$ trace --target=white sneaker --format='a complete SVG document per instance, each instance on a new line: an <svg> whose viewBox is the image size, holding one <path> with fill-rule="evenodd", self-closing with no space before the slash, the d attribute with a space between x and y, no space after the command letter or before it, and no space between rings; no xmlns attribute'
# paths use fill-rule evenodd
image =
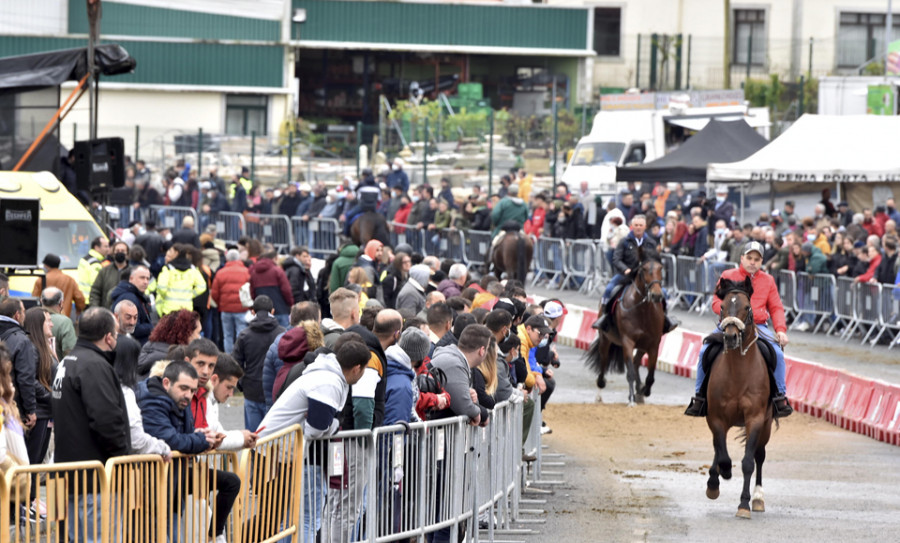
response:
<svg viewBox="0 0 900 543"><path fill-rule="evenodd" d="M811 327L811 325L807 322L806 321L799 323L801 324L797 326L797 330L800 331L804 332L808 331Z"/></svg>
<svg viewBox="0 0 900 543"><path fill-rule="evenodd" d="M544 435L552 433L552 429L548 426L542 426L540 431L541 435Z"/></svg>

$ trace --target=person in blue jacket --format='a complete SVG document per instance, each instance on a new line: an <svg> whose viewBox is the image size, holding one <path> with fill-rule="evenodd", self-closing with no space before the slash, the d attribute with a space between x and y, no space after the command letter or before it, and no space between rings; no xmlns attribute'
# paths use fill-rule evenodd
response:
<svg viewBox="0 0 900 543"><path fill-rule="evenodd" d="M191 399L198 387L198 374L191 364L181 361L174 361L167 366L162 377L152 377L139 383L136 396L143 418L145 432L166 442L172 450L187 454L196 454L219 447L225 436L206 428L195 431L193 418L189 408ZM224 541L225 526L235 500L240 490L240 479L236 474L219 470L209 470L209 482L215 481L213 488L218 490L215 500L215 524L210 527L210 537L217 541ZM182 472L183 484L176 485L175 500L179 501L192 492L191 486L193 478L187 473L188 461L182 461ZM192 489L195 496L198 490Z"/></svg>
<svg viewBox="0 0 900 543"><path fill-rule="evenodd" d="M414 408L416 401L417 391L414 384L416 374L412 368L422 362L427 356L431 346L428 336L420 329L413 327L403 332L397 345L392 345L385 350L387 361L385 404L385 424L394 424L398 422L407 422L415 421Z"/></svg>

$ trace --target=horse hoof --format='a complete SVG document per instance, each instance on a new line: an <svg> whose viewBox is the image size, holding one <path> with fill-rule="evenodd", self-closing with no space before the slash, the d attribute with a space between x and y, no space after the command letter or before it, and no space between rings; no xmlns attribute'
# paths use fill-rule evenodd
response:
<svg viewBox="0 0 900 543"><path fill-rule="evenodd" d="M732 477L732 472L730 469L726 471L727 470L721 470L720 468L720 473L721 477L725 480L730 480Z"/></svg>
<svg viewBox="0 0 900 543"><path fill-rule="evenodd" d="M707 488L706 493L707 497L712 500L716 500L719 496L720 492L719 489L717 489Z"/></svg>
<svg viewBox="0 0 900 543"><path fill-rule="evenodd" d="M599 377L596 383L598 388L602 389L605 388L607 383L605 379L606 378L600 378Z"/></svg>
<svg viewBox="0 0 900 543"><path fill-rule="evenodd" d="M648 397L651 395L651 391L650 388L645 386L642 390L642 394L643 396Z"/></svg>
<svg viewBox="0 0 900 543"><path fill-rule="evenodd" d="M636 405L634 401L632 400L631 400L627 403L627 407L632 408L634 408Z"/></svg>
<svg viewBox="0 0 900 543"><path fill-rule="evenodd" d="M739 508L736 515L737 518L750 519L751 519L751 511L747 509Z"/></svg>
<svg viewBox="0 0 900 543"><path fill-rule="evenodd" d="M635 402L638 404L644 404L644 400L645 400L643 395L637 395L635 398Z"/></svg>
<svg viewBox="0 0 900 543"><path fill-rule="evenodd" d="M755 512L765 512L765 505L763 500L759 499L756 499L752 500L752 511Z"/></svg>

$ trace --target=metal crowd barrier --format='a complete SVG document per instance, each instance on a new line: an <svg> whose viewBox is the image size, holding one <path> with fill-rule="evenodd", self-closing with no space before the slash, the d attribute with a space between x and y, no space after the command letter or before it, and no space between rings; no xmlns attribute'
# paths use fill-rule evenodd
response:
<svg viewBox="0 0 900 543"><path fill-rule="evenodd" d="M337 219L325 218L317 218L304 221L298 218L293 218L292 222L294 234L294 240L297 245L306 245L309 249L311 254L318 256L337 254L340 244L341 226Z"/></svg>
<svg viewBox="0 0 900 543"><path fill-rule="evenodd" d="M491 232L485 231L470 230L464 233L465 239L465 262L469 265L488 265L488 259L493 238Z"/></svg>
<svg viewBox="0 0 900 543"><path fill-rule="evenodd" d="M232 244L236 244L240 238L245 235L246 228L243 214L235 212L218 212L220 213L210 214L206 222L215 226L216 230L216 238ZM205 220L201 216L201 223Z"/></svg>
<svg viewBox="0 0 900 543"><path fill-rule="evenodd" d="M166 468L163 458L158 455L133 455L108 459L105 467L109 483L109 505L112 540L118 542L143 541L148 542L160 540L166 532L166 513L165 472Z"/></svg>
<svg viewBox="0 0 900 543"><path fill-rule="evenodd" d="M840 326L843 326L845 331L854 324L855 316L856 294L856 283L854 279L849 277L837 277L836 282L835 301L834 310L835 318L828 330L827 336L838 330Z"/></svg>
<svg viewBox="0 0 900 543"><path fill-rule="evenodd" d="M194 229L199 228L199 223L197 211L191 207L152 205L150 209L149 217L145 217L145 220L151 218L156 220L157 229L168 228L174 230L181 228L184 217L191 216L194 220Z"/></svg>
<svg viewBox="0 0 900 543"><path fill-rule="evenodd" d="M454 228L440 230L438 246L435 255L442 259L451 259L457 262L468 264L466 256L466 246L465 233L461 230Z"/></svg>
<svg viewBox="0 0 900 543"><path fill-rule="evenodd" d="M564 258L565 248L565 244L564 240L558 238L542 237L537 239L535 246L534 257L534 273L532 281L532 286L542 279L549 279L551 284L556 283L558 286L562 281L566 271Z"/></svg>
<svg viewBox="0 0 900 543"><path fill-rule="evenodd" d="M854 307L854 319L852 323L845 331L841 338L848 339L852 338L857 329L861 330L866 329L863 339L861 343L865 343L878 325L881 312L880 306L881 298L881 284L857 283L855 285L856 295Z"/></svg>
<svg viewBox="0 0 900 543"><path fill-rule="evenodd" d="M801 271L796 276L796 295L792 301L796 317L792 324L791 329L797 328L801 322L810 322L803 319L804 314L812 317L812 332L816 333L824 324L830 320L834 312L836 293L836 279L834 275L828 274L819 274L811 275Z"/></svg>
<svg viewBox="0 0 900 543"><path fill-rule="evenodd" d="M595 281L600 282L596 275L596 270L594 265L596 261L596 251L595 244L590 240L577 240L565 243L565 258L564 267L566 272L560 288L565 289L570 283L578 287L578 291L582 293L588 293L593 290ZM579 286L577 279L582 279Z"/></svg>
<svg viewBox="0 0 900 543"><path fill-rule="evenodd" d="M711 309L711 305L715 290L722 273L726 270L736 268L737 264L729 262L713 261L707 261L705 260L700 262L703 273L703 289L706 295L704 301L700 304L699 309L701 314Z"/></svg>
<svg viewBox="0 0 900 543"><path fill-rule="evenodd" d="M395 247L400 244L407 244L411 246L413 251L427 256L426 247L426 237L427 233L410 225L402 223L391 222L389 223L390 236L392 244Z"/></svg>
<svg viewBox="0 0 900 543"><path fill-rule="evenodd" d="M784 306L786 318L792 318L796 313L793 302L797 296L797 281L795 272L790 270L778 270L774 276L778 290Z"/></svg>
<svg viewBox="0 0 900 543"><path fill-rule="evenodd" d="M678 291L676 281L676 257L670 253L661 253L661 259L663 266L663 288L667 291L669 299L677 299ZM604 255L599 255L603 262L607 262L607 261Z"/></svg>
<svg viewBox="0 0 900 543"><path fill-rule="evenodd" d="M210 527L215 525L219 514L214 506L216 493L221 491L217 484L216 469L238 475L237 453L213 451L199 455L185 455L173 451L171 464L166 471L165 502L165 516L168 521L165 532L169 542L178 542L201 541L209 536ZM235 540L235 530L240 531L241 508L236 500L232 512L231 541Z"/></svg>
<svg viewBox="0 0 900 543"><path fill-rule="evenodd" d="M247 213L244 217L245 223L245 231L246 235L252 238L257 239L264 243L270 243L281 253L287 253L294 245L291 224L291 219L285 215Z"/></svg>
<svg viewBox="0 0 900 543"><path fill-rule="evenodd" d="M97 543L111 543L109 517L106 513L109 501L109 490L106 471L99 461L18 466L8 470L0 487L0 543L42 541L93 541ZM45 521L37 523L19 522L19 510L23 507L27 510L31 503L29 488L34 475L44 477L42 488L47 509Z"/></svg>
<svg viewBox="0 0 900 543"><path fill-rule="evenodd" d="M879 322L881 329L872 342L873 346L877 344L883 335L887 332L892 335L890 345L891 347L896 341L897 337L900 337L896 332L900 332L900 298L900 286L889 284L881 284L881 296Z"/></svg>
<svg viewBox="0 0 900 543"><path fill-rule="evenodd" d="M702 305L707 291L705 287L704 272L702 264L698 259L692 257L678 256L676 259L676 270L675 277L676 281L677 293L674 303L684 301L688 306L689 312Z"/></svg>

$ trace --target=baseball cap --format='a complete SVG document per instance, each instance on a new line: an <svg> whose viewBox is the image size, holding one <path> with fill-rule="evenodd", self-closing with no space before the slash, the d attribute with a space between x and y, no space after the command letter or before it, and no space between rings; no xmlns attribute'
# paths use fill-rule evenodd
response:
<svg viewBox="0 0 900 543"><path fill-rule="evenodd" d="M542 334L549 334L551 330L547 321L542 315L533 315L527 319L524 323L526 327L530 327L538 330Z"/></svg>
<svg viewBox="0 0 900 543"><path fill-rule="evenodd" d="M750 241L752 242L747 243L745 247L742 252L742 255L746 255L752 251L758 252L761 257L764 255L764 250L762 246L759 242L755 241Z"/></svg>
<svg viewBox="0 0 900 543"><path fill-rule="evenodd" d="M566 313L563 307L559 302L554 301L550 301L546 303L543 315L549 319L554 319L560 317Z"/></svg>

